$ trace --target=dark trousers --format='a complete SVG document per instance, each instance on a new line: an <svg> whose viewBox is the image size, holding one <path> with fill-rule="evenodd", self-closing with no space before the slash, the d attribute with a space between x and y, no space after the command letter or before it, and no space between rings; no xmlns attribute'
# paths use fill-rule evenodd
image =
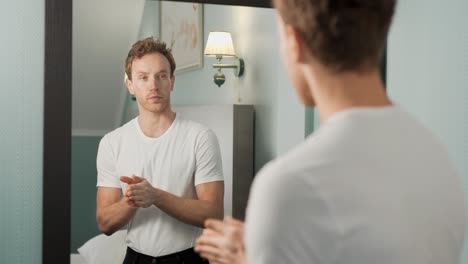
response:
<svg viewBox="0 0 468 264"><path fill-rule="evenodd" d="M127 252L123 264L208 264L209 262L201 257L191 248L178 252L163 256L155 257L149 256L135 251L129 247L127 247Z"/></svg>

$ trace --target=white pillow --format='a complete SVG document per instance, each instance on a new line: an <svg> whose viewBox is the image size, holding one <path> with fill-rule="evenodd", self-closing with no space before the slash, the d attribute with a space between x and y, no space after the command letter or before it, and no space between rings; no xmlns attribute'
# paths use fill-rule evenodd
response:
<svg viewBox="0 0 468 264"><path fill-rule="evenodd" d="M87 264L109 264L122 263L125 257L126 251L127 246L125 241L127 230L120 230L109 236L101 234L92 238L86 242L79 248L77 249L80 255L85 259Z"/></svg>

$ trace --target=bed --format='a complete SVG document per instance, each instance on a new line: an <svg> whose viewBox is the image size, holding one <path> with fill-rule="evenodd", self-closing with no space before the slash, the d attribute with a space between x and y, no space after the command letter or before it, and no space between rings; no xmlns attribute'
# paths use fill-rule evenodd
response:
<svg viewBox="0 0 468 264"><path fill-rule="evenodd" d="M122 263L124 259L126 251L127 246L125 240L127 230L122 229L109 236L102 234L95 236L91 238L78 248L78 253L72 253L70 256L70 264L109 264Z"/></svg>
<svg viewBox="0 0 468 264"><path fill-rule="evenodd" d="M87 263L84 257L78 253L72 253L70 256L70 263L73 264L87 264Z"/></svg>

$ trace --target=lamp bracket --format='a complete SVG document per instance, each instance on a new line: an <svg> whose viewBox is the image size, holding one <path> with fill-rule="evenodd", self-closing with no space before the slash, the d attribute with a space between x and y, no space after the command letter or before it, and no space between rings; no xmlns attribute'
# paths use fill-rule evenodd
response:
<svg viewBox="0 0 468 264"><path fill-rule="evenodd" d="M230 68L235 69L235 74L237 77L241 77L243 75L245 68L245 64L243 59L241 58L236 58L236 63L234 64L221 64L218 59L218 63L212 65L214 69L215 68L219 69L226 68Z"/></svg>

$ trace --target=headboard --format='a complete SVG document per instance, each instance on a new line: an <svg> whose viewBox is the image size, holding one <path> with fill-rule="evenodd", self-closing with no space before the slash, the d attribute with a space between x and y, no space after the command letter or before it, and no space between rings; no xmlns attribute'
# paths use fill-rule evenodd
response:
<svg viewBox="0 0 468 264"><path fill-rule="evenodd" d="M225 183L224 208L225 215L230 215L244 220L246 206L251 183L253 179L254 173L254 109L252 105L203 105L201 106L173 106L174 110L182 117L195 121L204 125L211 129L216 135L220 145Z"/></svg>

